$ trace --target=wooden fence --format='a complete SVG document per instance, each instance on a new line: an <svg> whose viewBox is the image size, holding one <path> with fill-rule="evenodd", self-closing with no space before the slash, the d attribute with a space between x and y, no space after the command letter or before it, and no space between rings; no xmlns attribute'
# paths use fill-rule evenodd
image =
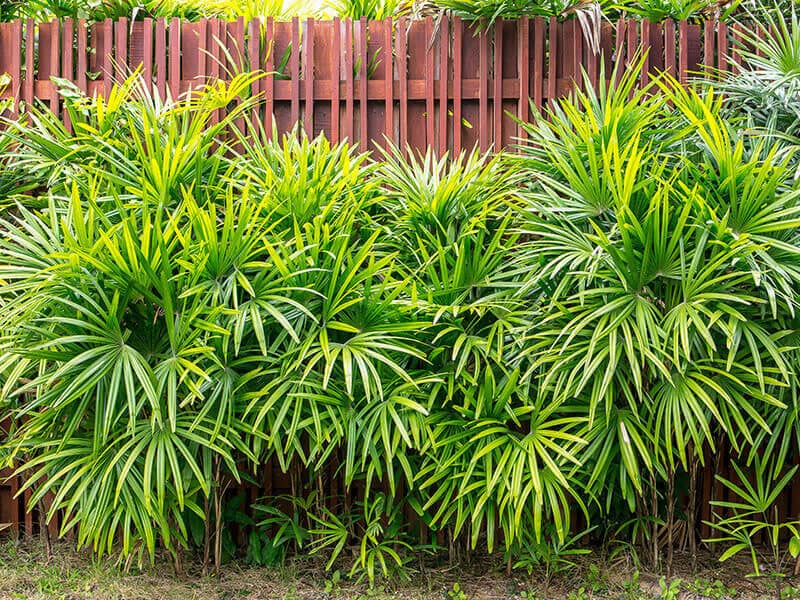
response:
<svg viewBox="0 0 800 600"><path fill-rule="evenodd" d="M499 22L483 31L458 19L435 21L429 18L421 21L277 21L227 22L208 20L190 23L177 20L111 21L88 25L82 20L35 24L31 21L0 24L0 73L9 83L4 95L15 97L14 110L37 99L59 113L61 100L51 76L69 80L90 94L107 93L114 82L139 66L147 83L162 96L176 95L237 70L263 70L267 75L257 83L264 100L254 117L270 127L274 116L279 132L289 131L298 121L313 134L323 132L332 140L350 139L366 150L390 141L405 147L456 152L476 146L485 151L510 146L520 133L514 118L530 119L530 100L537 108L583 84L582 69L593 85L617 63L630 60L642 46L648 52L639 77L645 85L653 73L666 70L684 82L707 67L724 72L741 63L738 51L742 30L720 23L650 22L629 20L603 25L599 33L599 53L595 53L577 21L534 18ZM34 531L34 515L24 509L27 497L12 500L22 481L0 471L0 524L9 523L14 533ZM290 488L288 476L269 463L259 475L263 488L241 488L250 495L286 493ZM715 461L710 456L697 484L702 498L699 519L709 519ZM800 515L800 479L779 501L780 514ZM722 475L732 477L728 456L720 462ZM340 482L330 481L331 493L341 492Z"/></svg>
<svg viewBox="0 0 800 600"><path fill-rule="evenodd" d="M577 21L536 18L502 21L480 32L476 26L456 18L437 21L430 17L419 21L313 20L230 22L215 20L184 22L178 20L108 21L88 25L82 20L36 24L31 21L0 24L0 71L10 83L5 93L30 104L36 98L58 112L60 99L51 77L67 78L89 94L108 92L113 82L140 65L146 82L160 94L176 96L210 78L224 78L227 72L245 69L268 73L257 85L265 100L257 116L270 126L273 114L280 132L289 131L299 120L310 133L324 132L332 141L347 138L368 149L389 139L402 147L458 151L478 145L483 151L511 145L520 132L511 114L524 120L530 117L529 100L539 107L582 83L582 68L593 83L599 79L602 59L608 76L614 63L630 60L640 45L649 51L640 79L647 83L650 73L665 69L683 81L707 66L724 71L738 61L736 40L741 31L724 23L650 22L624 19L614 24L604 23L597 37L601 54L595 53Z"/></svg>

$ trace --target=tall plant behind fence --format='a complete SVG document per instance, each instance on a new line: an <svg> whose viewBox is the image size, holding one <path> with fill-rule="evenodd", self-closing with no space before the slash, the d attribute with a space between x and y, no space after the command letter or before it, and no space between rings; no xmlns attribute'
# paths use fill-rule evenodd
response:
<svg viewBox="0 0 800 600"><path fill-rule="evenodd" d="M259 114L252 116L271 128L273 114L279 132L289 131L298 121L313 134L323 132L332 140L348 139L369 150L390 140L404 148L460 151L478 145L483 151L512 145L520 130L512 117L530 118L529 100L539 107L583 83L582 70L594 84L617 61L629 61L640 47L648 51L640 79L644 85L651 74L664 69L684 81L707 67L725 71L738 61L735 41L739 34L737 27L711 21L701 24L668 21L660 23L623 19L614 24L604 24L598 32L584 32L577 20L562 21L540 17L498 22L488 29L456 18L421 20L349 20L235 21L203 20L196 22L158 19L106 21L89 25L83 20L35 24L31 21L0 24L0 72L10 84L5 92L26 103L38 99L59 112L60 100L54 77L68 80L87 93L108 93L113 83L138 66L154 92L176 96L207 81L244 69L265 71L266 76L256 85L264 100Z"/></svg>

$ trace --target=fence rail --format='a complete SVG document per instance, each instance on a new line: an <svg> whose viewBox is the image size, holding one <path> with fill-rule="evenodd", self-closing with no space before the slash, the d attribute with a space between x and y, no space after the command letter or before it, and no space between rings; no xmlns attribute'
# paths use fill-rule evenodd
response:
<svg viewBox="0 0 800 600"><path fill-rule="evenodd" d="M228 71L261 70L268 74L256 85L265 99L258 115L270 126L273 114L280 132L289 131L299 120L310 133L324 133L333 140L348 138L366 150L390 140L403 147L457 151L477 146L484 151L510 146L520 132L512 116L529 119L529 100L540 107L582 83L582 69L594 84L603 72L609 74L613 64L631 59L640 46L648 50L640 77L645 84L653 72L666 70L683 81L706 68L725 71L739 61L735 41L742 31L725 23L651 22L625 19L603 25L597 37L601 54L595 54L578 22L537 17L498 22L487 30L455 18L438 21L429 17L424 20L294 20L287 22L264 20L225 22L213 19L186 23L177 19L87 23L81 19L37 24L31 21L0 24L0 71L10 82L5 94L27 103L39 99L58 113L61 101L52 77L67 79L89 94L103 93L134 68L141 67L145 81L163 97L168 92L174 97L210 78L225 78Z"/></svg>

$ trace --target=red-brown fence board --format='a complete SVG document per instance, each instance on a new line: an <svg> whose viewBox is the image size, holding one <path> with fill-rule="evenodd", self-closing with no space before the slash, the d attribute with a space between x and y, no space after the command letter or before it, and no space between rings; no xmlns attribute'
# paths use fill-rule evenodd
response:
<svg viewBox="0 0 800 600"><path fill-rule="evenodd" d="M430 50L428 46L429 41L426 35L426 23L422 21L410 22L406 35L408 39L408 60L407 64L408 76L408 107L407 111L408 125L408 142L411 147L417 149L427 149L426 114L425 89L425 77L427 57Z"/></svg>
<svg viewBox="0 0 800 600"><path fill-rule="evenodd" d="M22 84L22 91L21 98L24 102L29 104L33 102L34 98L34 86L35 82L34 65L36 39L35 36L35 27L32 19L28 19L25 24L25 71L24 80ZM13 95L15 88L12 87L10 91Z"/></svg>
<svg viewBox="0 0 800 600"><path fill-rule="evenodd" d="M383 141L387 148L388 148L395 136L394 99L394 89L395 69L394 71L393 23L391 19L385 19L383 26L383 57L382 61L383 77L384 84L383 88L384 98L384 125L383 130L385 138Z"/></svg>
<svg viewBox="0 0 800 600"><path fill-rule="evenodd" d="M264 36L264 46L263 55L264 59L262 63L265 75L261 82L261 87L265 108L263 123L268 135L272 135L272 121L274 113L274 100L275 94L274 90L275 70L275 58L276 48L274 32L274 19L268 18L265 23Z"/></svg>
<svg viewBox="0 0 800 600"><path fill-rule="evenodd" d="M449 148L451 143L448 124L450 115L448 83L452 78L450 71L450 40L449 21L443 19L440 23L440 29L438 39L438 83L437 87L438 105L438 119L437 123L438 139L437 152L443 155Z"/></svg>
<svg viewBox="0 0 800 600"><path fill-rule="evenodd" d="M354 23L355 31L354 46L353 50L357 57L357 67L354 73L358 81L358 126L354 133L354 142L357 138L361 150L366 152L370 139L368 109L368 70L370 66L370 59L368 53L368 23L365 17Z"/></svg>
<svg viewBox="0 0 800 600"><path fill-rule="evenodd" d="M505 21L503 39L503 55L501 63L501 80L499 97L501 108L501 131L500 136L502 149L508 147L515 143L518 137L517 125L511 115L517 114L520 100L529 101L529 93L524 92L517 58L519 29L516 21Z"/></svg>

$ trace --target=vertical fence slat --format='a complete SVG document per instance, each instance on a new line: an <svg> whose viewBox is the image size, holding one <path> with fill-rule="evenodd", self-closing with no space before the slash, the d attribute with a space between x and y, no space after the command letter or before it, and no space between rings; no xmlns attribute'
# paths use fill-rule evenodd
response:
<svg viewBox="0 0 800 600"><path fill-rule="evenodd" d="M22 506L23 504L24 515L25 537L29 539L32 538L33 530L33 512L27 508L30 506L30 501L32 494L32 490L29 488L24 491Z"/></svg>
<svg viewBox="0 0 800 600"><path fill-rule="evenodd" d="M11 515L11 528L13 539L18 539L20 531L19 510L19 501L15 498L19 490L19 477L13 474L7 481L9 488L10 509ZM3 481L1 476L0 481Z"/></svg>
<svg viewBox="0 0 800 600"><path fill-rule="evenodd" d="M726 24L722 22L717 24L717 67L720 73L728 71L729 64L728 63L728 54L729 50L728 45L728 28Z"/></svg>
<svg viewBox="0 0 800 600"><path fill-rule="evenodd" d="M153 19L148 18L143 21L142 56L142 63L143 75L147 89L153 91L154 69L153 55L154 43Z"/></svg>
<svg viewBox="0 0 800 600"><path fill-rule="evenodd" d="M247 24L247 40L245 60L248 69L253 72L261 72L263 69L263 64L261 51L260 28L261 20L257 18L250 20Z"/></svg>
<svg viewBox="0 0 800 600"><path fill-rule="evenodd" d="M453 154L457 156L462 151L462 64L463 42L464 27L463 22L460 17L455 17L453 23Z"/></svg>
<svg viewBox="0 0 800 600"><path fill-rule="evenodd" d="M400 17L397 26L397 65L399 84L399 145L404 156L406 156L408 140L408 82L407 77L408 73L407 56L407 22L405 17Z"/></svg>
<svg viewBox="0 0 800 600"><path fill-rule="evenodd" d="M663 22L654 23L650 22L648 27L649 31L649 50L647 60L650 74L663 72L664 66L664 53L663 49L664 41L664 35Z"/></svg>
<svg viewBox="0 0 800 600"><path fill-rule="evenodd" d="M703 68L704 72L709 73L714 68L715 43L714 28L715 24L713 21L707 20L704 22L703 43Z"/></svg>
<svg viewBox="0 0 800 600"><path fill-rule="evenodd" d="M74 68L74 56L73 52L74 48L74 21L70 18L66 18L62 24L62 32L61 73L63 78L75 83ZM64 111L63 120L66 130L72 133L72 127L68 112Z"/></svg>
<svg viewBox="0 0 800 600"><path fill-rule="evenodd" d="M626 59L625 47L626 38L627 22L624 17L620 17L616 24L616 32L614 62L617 70L616 79L619 80L626 69L624 68Z"/></svg>
<svg viewBox="0 0 800 600"><path fill-rule="evenodd" d="M104 25L100 23L87 24L88 36L88 40L87 57L88 67L87 78L91 72L92 81L87 83L88 88L93 93L101 93L100 86L102 86L102 65L103 37L103 31Z"/></svg>
<svg viewBox="0 0 800 600"><path fill-rule="evenodd" d="M703 55L701 43L701 36L702 30L700 25L696 23L689 23L687 26L687 62L686 69L687 83L698 76L701 72L701 68L703 63Z"/></svg>
<svg viewBox="0 0 800 600"><path fill-rule="evenodd" d="M107 98L112 88L114 75L113 66L113 21L107 18L102 25L102 54L100 57L102 84L103 92Z"/></svg>
<svg viewBox="0 0 800 600"><path fill-rule="evenodd" d="M116 30L114 36L114 70L116 81L122 81L128 76L128 19L123 17L116 21L115 26Z"/></svg>
<svg viewBox="0 0 800 600"><path fill-rule="evenodd" d="M583 89L583 70L585 69L583 55L583 37L580 23L576 18L569 21L572 23L573 61L573 85L579 89Z"/></svg>
<svg viewBox="0 0 800 600"><path fill-rule="evenodd" d="M299 17L293 17L291 21L291 43L290 66L291 96L290 113L292 127L299 122L299 116L300 84L299 70L300 48Z"/></svg>
<svg viewBox="0 0 800 600"><path fill-rule="evenodd" d="M448 151L448 94L449 68L449 48L450 44L449 19L445 17L440 21L439 42L439 84L438 88L439 102L438 148L440 157Z"/></svg>
<svg viewBox="0 0 800 600"><path fill-rule="evenodd" d="M492 81L492 114L493 118L492 127L492 134L494 141L494 150L499 152L502 148L503 141L502 136L502 105L503 93L502 89L503 77L503 20L499 18L495 21L494 32L494 55Z"/></svg>
<svg viewBox="0 0 800 600"><path fill-rule="evenodd" d="M675 28L675 21L669 20L664 23L664 59L665 71L673 77L677 77L676 68Z"/></svg>
<svg viewBox="0 0 800 600"><path fill-rule="evenodd" d="M533 41L533 75L532 79L533 91L533 102L537 109L541 110L543 105L545 44L545 36L544 19L540 15L534 18Z"/></svg>
<svg viewBox="0 0 800 600"><path fill-rule="evenodd" d="M134 21L130 22L128 37L129 46L127 63L131 72L138 67L142 69L141 75L144 80L144 76L145 62L145 29L146 23L143 21ZM152 58L152 46L150 54Z"/></svg>
<svg viewBox="0 0 800 600"><path fill-rule="evenodd" d="M596 89L598 78L599 63L601 56L596 51L601 43L604 29L601 23L601 28L596 32L600 39L597 41L597 45L587 49L586 55L587 57L587 74L590 85Z"/></svg>
<svg viewBox="0 0 800 600"><path fill-rule="evenodd" d="M309 136L313 136L314 89L314 20L309 17L306 21L306 28L303 53L304 105L304 118L303 125L305 130Z"/></svg>
<svg viewBox="0 0 800 600"><path fill-rule="evenodd" d="M235 30L235 22L228 22L215 19L210 23L209 34L209 58L211 77L209 82L225 81L229 79L226 71L234 67L234 60L232 56L228 57L226 53L231 52L230 43ZM211 123L214 124L224 119L228 113L228 106L224 106L214 112Z"/></svg>
<svg viewBox="0 0 800 600"><path fill-rule="evenodd" d="M341 140L340 127L340 93L341 71L341 55L342 49L341 44L342 32L340 19L338 17L334 19L332 32L333 42L333 63L331 79L332 92L331 97L331 131L332 139L337 142Z"/></svg>
<svg viewBox="0 0 800 600"><path fill-rule="evenodd" d="M215 19L208 22L207 33L207 37L205 37L205 49L201 43L200 53L204 55L208 67L200 72L201 75L209 74L210 78L202 77L203 84L210 83L215 83L221 78L221 64L223 53L222 43L225 38L224 28L226 24L222 23L219 20ZM224 116L224 109L218 109L213 112L210 119L210 124L214 127Z"/></svg>
<svg viewBox="0 0 800 600"><path fill-rule="evenodd" d="M489 75L489 29L483 28L479 35L479 116L478 120L479 126L479 143L480 151L484 152L488 150L488 97Z"/></svg>
<svg viewBox="0 0 800 600"><path fill-rule="evenodd" d="M792 519L797 519L800 515L800 481L795 477L790 493L789 504L789 509ZM800 465L800 456L795 455L793 462L794 467Z"/></svg>
<svg viewBox="0 0 800 600"><path fill-rule="evenodd" d="M280 137L291 131L297 123L299 104L292 101L292 97L295 93L299 94L299 83L293 76L292 61L293 51L297 45L292 43L292 32L293 26L291 21L282 21L275 19L273 23L274 34L273 39L274 64L275 76L273 88L274 94L273 113L276 126L276 132ZM294 117L292 116L293 108L296 108Z"/></svg>
<svg viewBox="0 0 800 600"><path fill-rule="evenodd" d="M763 26L757 26L751 34L754 34L757 39L761 41L764 41L768 33L767 29ZM761 45L758 45L754 48L756 56L763 57L764 53ZM772 35L776 32L770 31L769 33Z"/></svg>
<svg viewBox="0 0 800 600"><path fill-rule="evenodd" d="M248 35L245 58L248 69L253 72L262 70L260 35L260 19L251 19L248 23ZM260 117L258 107L254 107L250 112L251 124L253 128L257 128L260 121ZM253 83L253 91L255 95L263 94L263 81L260 79Z"/></svg>
<svg viewBox="0 0 800 600"><path fill-rule="evenodd" d="M509 148L515 145L517 140L517 123L514 118L518 116L519 100L526 92L521 91L521 74L519 70L519 60L518 56L519 48L518 38L520 33L517 23L513 20L506 19L503 25L503 53L501 59L501 148Z"/></svg>
<svg viewBox="0 0 800 600"><path fill-rule="evenodd" d="M195 86L195 79L200 71L198 62L200 55L199 48L201 45L200 37L201 33L205 36L205 24L197 24L181 22L176 23L180 30L180 52L177 53L180 58L180 66L178 70L180 74L180 85L179 89L180 93L188 93L191 88Z"/></svg>
<svg viewBox="0 0 800 600"><path fill-rule="evenodd" d="M702 468L698 469L701 475L701 484L698 486L700 490L700 496L707 500L711 499L713 474L711 468L713 462L706 452L705 464ZM705 539L711 536L711 527L706 523L711 521L711 507L707 501L701 503L699 514L699 530L701 539Z"/></svg>
<svg viewBox="0 0 800 600"><path fill-rule="evenodd" d="M155 89L158 95L162 100L166 95L167 75L167 43L166 24L164 18L158 18L155 23L155 37L154 41L155 53Z"/></svg>
<svg viewBox="0 0 800 600"><path fill-rule="evenodd" d="M34 24L32 19L27 19L25 29L25 77L23 95L26 104L33 104L34 98L35 72L35 65L34 61L35 55L35 33Z"/></svg>
<svg viewBox="0 0 800 600"><path fill-rule="evenodd" d="M322 92L326 85L330 85L330 91L333 92L333 58L332 54L333 38L333 24L329 21L314 22L313 33L314 39L312 64L314 85L313 83L311 106L313 135L316 136L323 132L328 139L332 141L331 132L332 108L331 102L317 102L323 96Z"/></svg>
<svg viewBox="0 0 800 600"><path fill-rule="evenodd" d="M189 29L193 32L186 41L193 42L197 45L193 50L186 49L187 56L190 60L194 57L194 62L193 77L194 81L190 84L192 88L202 85L202 80L208 75L208 66L207 61L208 53L209 21L206 19L202 19L196 24L196 28L190 24Z"/></svg>
<svg viewBox="0 0 800 600"><path fill-rule="evenodd" d="M730 56L732 64L731 69L732 73L737 74L741 72L742 58L741 50L743 41L743 37L740 25L736 23L731 26L732 38L732 44L730 50Z"/></svg>
<svg viewBox="0 0 800 600"><path fill-rule="evenodd" d="M354 143L354 98L355 94L354 83L354 59L353 61L354 48L353 21L348 19L345 23L344 73L345 89L345 116L343 126L343 137L347 139L350 143Z"/></svg>
<svg viewBox="0 0 800 600"><path fill-rule="evenodd" d="M263 87L265 95L265 109L264 124L268 139L272 138L275 121L274 116L274 105L275 57L276 47L275 43L274 20L272 17L268 17L265 24L266 62L265 67L266 75L263 82Z"/></svg>
<svg viewBox="0 0 800 600"><path fill-rule="evenodd" d="M646 87L650 81L651 63L650 51L651 47L651 25L649 20L643 18L641 25L641 46L643 55L642 58L643 61L642 66L640 80L642 87Z"/></svg>
<svg viewBox="0 0 800 600"><path fill-rule="evenodd" d="M359 22L359 42L358 46L359 62L358 76L359 80L358 90L359 94L359 141L361 150L366 152L369 139L368 116L368 75L369 57L367 49L368 43L368 25L366 17L362 17Z"/></svg>
<svg viewBox="0 0 800 600"><path fill-rule="evenodd" d="M233 45L231 52L234 62L232 66L235 73L240 73L249 67L246 59L247 53L247 49L245 39L245 23L244 18L240 16L236 20L233 35L230 41Z"/></svg>
<svg viewBox="0 0 800 600"><path fill-rule="evenodd" d="M614 26L609 22L600 24L600 36L599 45L600 55L598 59L599 66L598 71L604 72L606 79L610 76L613 66L613 62L615 50L615 31Z"/></svg>
<svg viewBox="0 0 800 600"><path fill-rule="evenodd" d="M425 152L428 142L428 120L426 114L426 72L428 68L427 59L430 52L426 21L417 20L409 22L408 35L408 51L407 74L409 89L409 96L408 119L410 126L407 132L409 146L413 152Z"/></svg>
<svg viewBox="0 0 800 600"><path fill-rule="evenodd" d="M431 148L435 147L434 114L435 110L434 99L434 67L435 69L433 46L434 46L432 17L429 14L425 19L425 41L424 80L425 88L424 92L425 96L425 120L426 144Z"/></svg>
<svg viewBox="0 0 800 600"><path fill-rule="evenodd" d="M462 40L462 67L461 72L463 93L461 98L462 106L462 120L461 124L462 148L466 150L473 150L479 148L479 131L477 126L479 119L479 104L476 98L476 90L471 86L467 88L467 81L473 82L479 80L479 50L480 42L478 32L479 24L471 22L464 25L464 34Z"/></svg>
<svg viewBox="0 0 800 600"><path fill-rule="evenodd" d="M368 150L373 152L382 146L381 142L385 129L385 103L383 95L383 83L385 79L386 63L384 59L383 30L384 22L380 20L369 20L365 22L366 28L367 55L368 59L366 73L366 125Z"/></svg>
<svg viewBox="0 0 800 600"><path fill-rule="evenodd" d="M229 79L248 68L245 60L246 48L245 44L244 23L244 19L240 16L233 22L228 24L228 28L226 40L227 52L227 62L230 73L225 76ZM234 125L237 131L241 133L245 133L245 123L243 115L238 115L234 121ZM240 106L240 101L236 100L235 106Z"/></svg>
<svg viewBox="0 0 800 600"><path fill-rule="evenodd" d="M77 26L77 49L76 84L79 89L85 93L88 92L87 70L88 72L87 55L87 24L85 19L79 19Z"/></svg>
<svg viewBox="0 0 800 600"><path fill-rule="evenodd" d="M547 70L548 74L547 97L551 105L554 104L557 93L557 63L555 59L558 51L558 20L554 17L550 17L548 27L549 44L547 56L548 66Z"/></svg>
<svg viewBox="0 0 800 600"><path fill-rule="evenodd" d="M51 23L50 54L50 66L51 70L50 77L60 77L59 59L60 51L60 23L54 19ZM51 85L50 108L55 114L60 115L60 98L57 85L51 79Z"/></svg>
<svg viewBox="0 0 800 600"><path fill-rule="evenodd" d="M385 67L384 74L384 88L383 92L385 96L384 101L385 108L384 117L384 133L386 137L385 142L387 148L395 140L394 131L394 117L393 113L394 101L394 91L393 87L394 77L393 44L393 21L390 16L383 21L383 58Z"/></svg>
<svg viewBox="0 0 800 600"><path fill-rule="evenodd" d="M640 22L636 20L631 19L626 21L625 33L626 37L626 66L630 66L634 58L639 59L638 53L639 47L639 30Z"/></svg>
<svg viewBox="0 0 800 600"><path fill-rule="evenodd" d="M11 112L11 117L16 117L19 112L19 106L21 97L22 83L22 55L21 50L23 46L23 35L22 20L15 20L10 25L10 30L11 38L10 43L11 47L10 58L10 68L8 74L11 79L10 91L13 101Z"/></svg>
<svg viewBox="0 0 800 600"><path fill-rule="evenodd" d="M168 75L169 85L169 89L172 99L177 99L181 92L181 47L182 43L181 36L181 27L179 19L173 18L170 23L169 32L169 71Z"/></svg>
<svg viewBox="0 0 800 600"><path fill-rule="evenodd" d="M65 79L75 83L74 68L74 20L70 18L63 19L62 29L61 75Z"/></svg>
<svg viewBox="0 0 800 600"><path fill-rule="evenodd" d="M688 79L689 47L688 34L688 22L685 20L680 20L678 26L679 37L678 58L679 80L681 84L685 84Z"/></svg>
<svg viewBox="0 0 800 600"><path fill-rule="evenodd" d="M530 76L530 22L528 17L522 17L519 21L518 28L517 47L519 90L519 98L517 111L517 115L521 121L525 122L529 121ZM518 127L517 135L521 138L525 138L525 133L523 127Z"/></svg>

